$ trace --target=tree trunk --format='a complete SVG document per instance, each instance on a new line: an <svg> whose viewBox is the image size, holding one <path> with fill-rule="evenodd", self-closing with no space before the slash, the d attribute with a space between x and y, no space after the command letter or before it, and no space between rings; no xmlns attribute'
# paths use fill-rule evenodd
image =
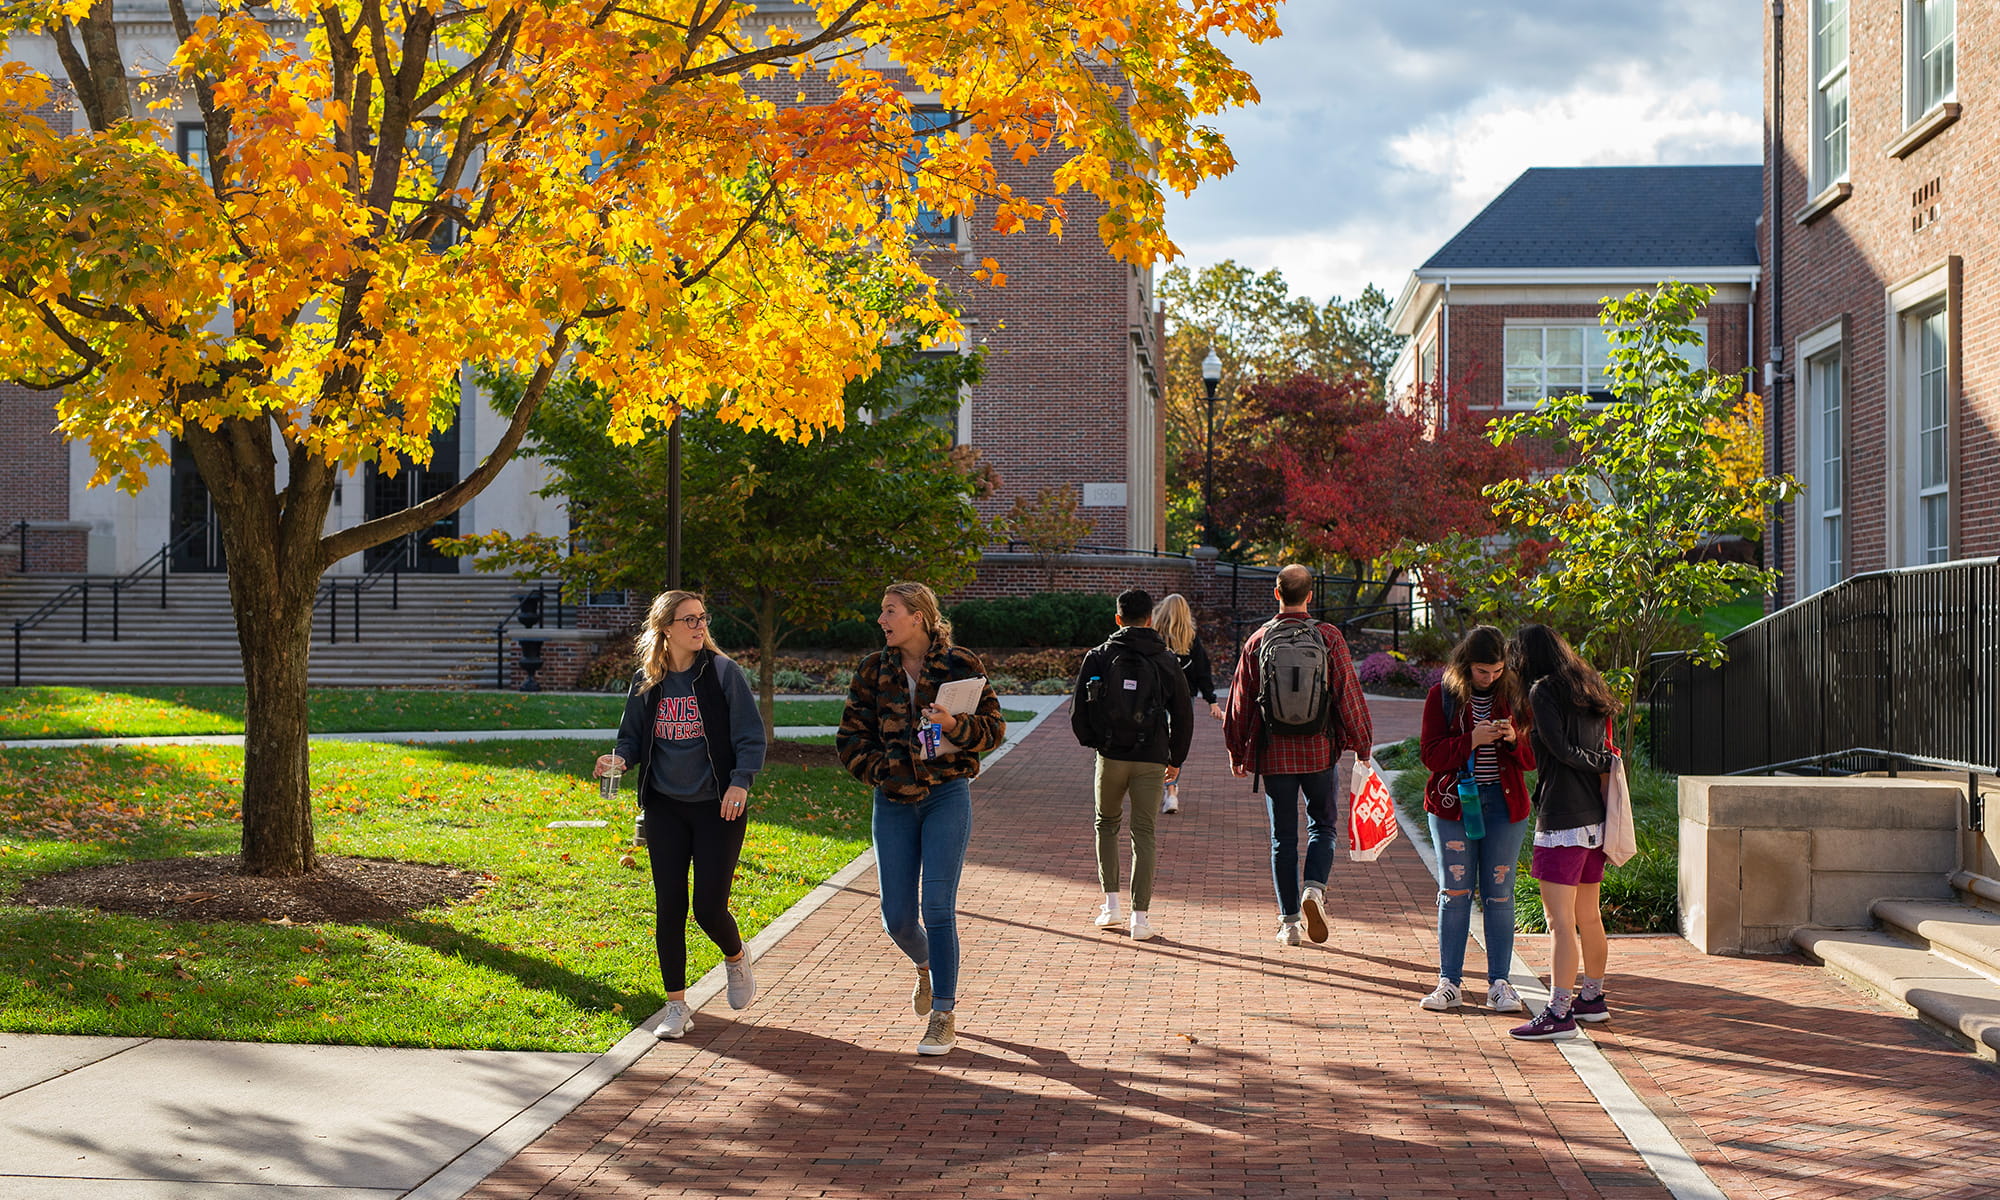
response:
<svg viewBox="0 0 2000 1200"><path fill-rule="evenodd" d="M779 643L777 630L779 610L777 595L769 587L759 587L756 614L756 629L759 647L759 708L767 744L774 738L776 655Z"/></svg>
<svg viewBox="0 0 2000 1200"><path fill-rule="evenodd" d="M310 800L308 675L313 607L319 576L317 570L281 562L274 576L243 570L230 560L230 581L246 684L242 857L243 874L277 877L307 874L316 868L314 825Z"/></svg>

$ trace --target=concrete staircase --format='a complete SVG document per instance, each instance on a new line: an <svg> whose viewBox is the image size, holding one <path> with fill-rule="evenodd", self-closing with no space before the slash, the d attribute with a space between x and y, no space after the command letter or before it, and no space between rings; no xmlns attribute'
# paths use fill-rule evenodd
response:
<svg viewBox="0 0 2000 1200"><path fill-rule="evenodd" d="M21 683L111 686L122 684L241 684L241 664L225 575L178 574L168 577L164 609L157 577L122 593L118 607L119 638L113 641L109 577L92 577L87 642L83 636L83 610L76 600L21 638ZM309 678L313 685L493 687L495 654L494 627L514 606L516 594L529 586L501 576L404 574L395 588L400 603L391 608L391 581L385 577L360 597L360 641L354 641L354 598L346 587L339 588L336 643L324 601L316 612ZM0 685L13 684L13 623L85 576L78 575L26 575L0 580Z"/></svg>
<svg viewBox="0 0 2000 1200"><path fill-rule="evenodd" d="M1881 899L1871 909L1881 928L1865 930L1802 927L1792 935L1795 945L1845 979L1944 1030L1989 1061L2000 1061L2000 881L1961 870L1950 878L1956 899Z"/></svg>

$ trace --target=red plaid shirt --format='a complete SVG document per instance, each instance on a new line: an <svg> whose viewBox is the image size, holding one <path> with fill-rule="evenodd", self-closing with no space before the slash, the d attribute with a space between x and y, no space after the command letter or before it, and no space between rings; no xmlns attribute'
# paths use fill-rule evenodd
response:
<svg viewBox="0 0 2000 1200"><path fill-rule="evenodd" d="M1248 638L1237 661L1224 722L1225 741L1233 765L1247 765L1254 774L1305 774L1329 769L1340 750L1352 749L1364 760L1372 754L1372 720L1344 638L1334 626L1321 622L1318 627L1329 649L1329 696L1334 707L1328 732L1312 736L1271 735L1261 739L1261 715L1257 703L1259 684L1256 653L1263 636L1262 627ZM1306 613L1279 613L1280 620L1310 620Z"/></svg>

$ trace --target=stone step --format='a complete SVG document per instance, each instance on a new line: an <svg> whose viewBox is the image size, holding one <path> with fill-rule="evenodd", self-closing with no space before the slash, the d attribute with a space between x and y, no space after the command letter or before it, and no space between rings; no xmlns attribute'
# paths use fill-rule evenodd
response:
<svg viewBox="0 0 2000 1200"><path fill-rule="evenodd" d="M1963 967L2000 980L2000 913L1987 912L1948 900L1883 899L1872 905L1872 912L1888 931Z"/></svg>
<svg viewBox="0 0 2000 1200"><path fill-rule="evenodd" d="M1873 930L1831 929L1807 926L1794 930L1793 941L1803 951L1852 984L1878 996L1896 1008L1936 1026L1989 1061L2000 1061L2000 982L1885 932Z"/></svg>

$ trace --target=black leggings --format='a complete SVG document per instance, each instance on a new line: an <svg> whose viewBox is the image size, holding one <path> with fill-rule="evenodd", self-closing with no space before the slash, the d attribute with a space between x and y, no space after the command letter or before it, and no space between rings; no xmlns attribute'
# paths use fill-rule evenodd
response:
<svg viewBox="0 0 2000 1200"><path fill-rule="evenodd" d="M728 910L728 902L745 835L747 819L723 820L719 801L688 803L657 799L646 806L647 841L656 898L656 944L663 982L668 992L684 990L687 960L685 925L690 909L689 868L693 870L692 912L699 926L728 958L743 951L737 924Z"/></svg>

